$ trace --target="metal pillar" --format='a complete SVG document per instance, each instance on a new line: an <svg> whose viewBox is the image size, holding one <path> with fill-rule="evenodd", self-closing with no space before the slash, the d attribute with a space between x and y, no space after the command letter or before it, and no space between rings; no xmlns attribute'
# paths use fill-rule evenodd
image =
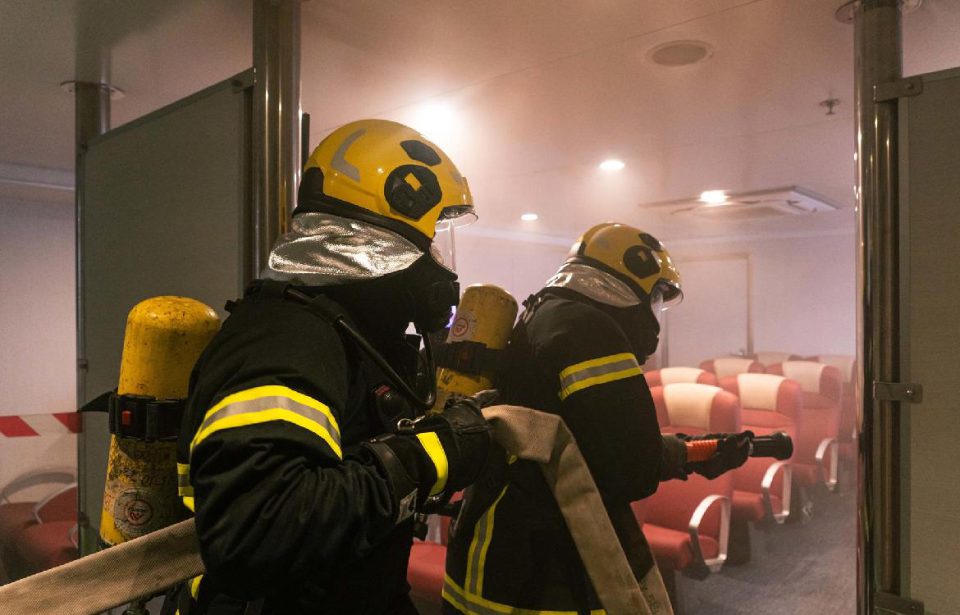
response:
<svg viewBox="0 0 960 615"><path fill-rule="evenodd" d="M76 335L77 373L77 401L79 406L87 402L85 382L87 365L84 331L85 308L83 302L83 212L85 204L84 177L85 151L89 140L107 131L110 123L110 101L111 89L107 84L77 81L70 84L75 96L75 169L76 313L77 331ZM85 519L81 519L78 525L78 539L82 556L97 551L97 530L89 526ZM85 438L78 437L78 476L86 476ZM102 489L102 485L90 486L85 480L79 480L79 502L85 502L87 488Z"/></svg>
<svg viewBox="0 0 960 615"><path fill-rule="evenodd" d="M287 222L295 204L300 170L300 30L301 0L254 0L253 21L253 51L256 76L253 106L253 206L250 243L251 247L244 264L244 276L247 281L255 277L264 269L273 241L287 229Z"/></svg>
<svg viewBox="0 0 960 615"><path fill-rule="evenodd" d="M898 133L896 100L876 102L875 86L900 80L902 69L900 0L864 0L854 5L859 247L858 288L860 295L858 329L860 376L859 454L858 551L858 613L874 615L880 594L898 595L902 590L900 577L901 537L900 450L900 403L887 395L876 395L875 382L900 383L900 329Z"/></svg>

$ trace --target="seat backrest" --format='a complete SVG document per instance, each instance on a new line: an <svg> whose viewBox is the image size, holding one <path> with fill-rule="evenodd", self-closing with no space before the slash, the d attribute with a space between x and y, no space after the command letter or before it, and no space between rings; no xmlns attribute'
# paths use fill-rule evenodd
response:
<svg viewBox="0 0 960 615"><path fill-rule="evenodd" d="M713 432L740 432L740 406L736 397L716 386L694 383L675 383L660 387L651 388L651 392L656 408L661 431L668 433L682 432L692 436Z"/></svg>
<svg viewBox="0 0 960 615"><path fill-rule="evenodd" d="M717 385L716 376L712 373L702 369L693 367L669 367L646 372L645 376L648 386L662 386L670 384L683 383L695 383L711 385Z"/></svg>
<svg viewBox="0 0 960 615"><path fill-rule="evenodd" d="M781 363L785 361L797 360L801 358L800 356L792 353L775 351L759 351L754 353L753 358L765 367Z"/></svg>
<svg viewBox="0 0 960 615"><path fill-rule="evenodd" d="M61 521L77 521L79 506L77 483L73 483L52 494L36 504L34 511L35 517L42 523Z"/></svg>
<svg viewBox="0 0 960 615"><path fill-rule="evenodd" d="M782 375L797 382L805 394L806 400L808 405L814 404L820 406L831 403L838 404L841 398L842 386L842 374L838 368L822 363L810 361L788 361L783 363L771 366L767 369L768 373ZM823 400L817 399L822 396Z"/></svg>
<svg viewBox="0 0 960 615"><path fill-rule="evenodd" d="M731 433L740 431L740 406L735 396L719 387L694 383L677 383L651 389L662 433L683 433L690 435L724 432ZM693 512L701 501L709 495L718 494L731 497L733 489L733 473L728 473L709 481L698 475L691 475L687 481L670 481L661 483L656 493L645 501L645 521L659 526L685 532ZM701 524L701 533L718 538L720 523L719 507L712 507Z"/></svg>
<svg viewBox="0 0 960 615"><path fill-rule="evenodd" d="M856 369L856 357L848 355L817 355L807 358L806 360L825 364L836 368L840 371L843 384L848 384L853 383Z"/></svg>
<svg viewBox="0 0 960 615"><path fill-rule="evenodd" d="M715 374L718 379L743 373L761 373L765 370L760 363L750 358L736 357L721 357L701 362L700 368Z"/></svg>
<svg viewBox="0 0 960 615"><path fill-rule="evenodd" d="M745 373L719 379L719 386L740 398L742 428L766 433L782 429L793 431L800 419L800 413L802 406L802 392L799 384L780 375L757 373Z"/></svg>

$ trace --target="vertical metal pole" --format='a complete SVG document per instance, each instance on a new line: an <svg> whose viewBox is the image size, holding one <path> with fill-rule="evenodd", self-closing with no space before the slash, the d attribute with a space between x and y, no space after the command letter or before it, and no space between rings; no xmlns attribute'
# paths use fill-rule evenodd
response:
<svg viewBox="0 0 960 615"><path fill-rule="evenodd" d="M74 82L72 86L75 94L75 234L76 276L76 343L77 365L77 397L78 407L87 401L85 383L87 364L84 328L85 323L83 260L83 225L85 201L84 169L86 148L89 140L109 130L110 118L110 88L106 84L89 82ZM78 438L78 474L81 478L78 488L78 496L82 512L89 488L102 489L102 485L90 485L82 477L86 477L85 439L82 432ZM81 553L85 555L96 551L96 532L82 519L78 526L78 537Z"/></svg>
<svg viewBox="0 0 960 615"><path fill-rule="evenodd" d="M897 110L895 101L874 102L875 85L899 80L902 71L900 0L862 0L855 11L855 78L856 82L859 250L858 285L861 299L858 326L860 377L859 453L858 552L858 609L861 614L874 614L876 593L899 594L901 590L900 567L900 443L899 403L875 399L873 382L900 382L899 297L899 196L897 157Z"/></svg>
<svg viewBox="0 0 960 615"><path fill-rule="evenodd" d="M273 241L287 229L287 221L296 201L296 193L300 172L300 30L301 0L254 0L253 21L253 48L256 82L254 90L252 147L253 151L253 211L251 249L244 264L245 282L255 277L264 269Z"/></svg>

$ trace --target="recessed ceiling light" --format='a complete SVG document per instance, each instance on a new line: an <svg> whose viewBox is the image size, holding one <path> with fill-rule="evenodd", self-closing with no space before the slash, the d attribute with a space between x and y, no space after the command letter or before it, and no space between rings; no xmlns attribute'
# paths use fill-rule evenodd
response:
<svg viewBox="0 0 960 615"><path fill-rule="evenodd" d="M713 56L713 47L706 42L695 40L679 40L664 43L656 46L648 51L647 56L651 62L662 66L674 68L688 66L704 62Z"/></svg>
<svg viewBox="0 0 960 615"><path fill-rule="evenodd" d="M522 221L530 222L531 221L535 221L539 218L538 214L534 213L525 213L520 216L520 217Z"/></svg>
<svg viewBox="0 0 960 615"><path fill-rule="evenodd" d="M727 196L724 190L708 190L701 193L699 199L701 202L715 205L725 203L727 200Z"/></svg>
<svg viewBox="0 0 960 615"><path fill-rule="evenodd" d="M622 169L625 167L625 163L618 159L607 159L599 164L599 169L606 171L617 171Z"/></svg>

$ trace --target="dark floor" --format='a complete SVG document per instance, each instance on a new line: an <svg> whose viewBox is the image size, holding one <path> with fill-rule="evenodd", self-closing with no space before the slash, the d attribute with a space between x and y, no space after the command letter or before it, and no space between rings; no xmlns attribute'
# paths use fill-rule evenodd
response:
<svg viewBox="0 0 960 615"><path fill-rule="evenodd" d="M856 606L856 491L845 480L844 487L840 493L830 493L823 490L812 494L815 507L813 518L806 523L790 523L763 529L751 528L752 558L749 563L739 566L727 566L718 574L714 574L703 581L677 576L678 615L853 615Z"/></svg>

